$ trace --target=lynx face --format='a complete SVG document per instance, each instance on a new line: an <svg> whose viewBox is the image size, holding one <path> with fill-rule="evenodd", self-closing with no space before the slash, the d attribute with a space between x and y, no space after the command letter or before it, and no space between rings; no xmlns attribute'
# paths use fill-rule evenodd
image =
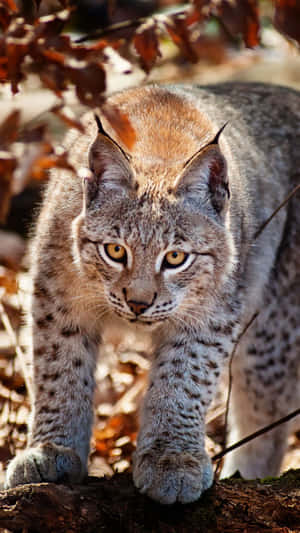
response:
<svg viewBox="0 0 300 533"><path fill-rule="evenodd" d="M86 277L93 279L96 292L98 279L99 291L103 290L108 307L125 320L145 324L159 324L167 319L176 322L186 323L197 314L197 318L202 317L199 308L199 300L205 303L206 311L213 302L219 285L225 281L234 264L232 246L228 239L222 218L215 222L206 216L202 208L194 203L191 192L189 188L179 194L175 186L162 198L159 194L153 195L153 183L148 190L131 188L127 177L134 174L134 170L128 169L124 179L124 170L126 162L122 161L124 168L120 165L118 169L108 168L104 171L105 179L99 181L98 189L89 194L95 182L85 184L85 201L82 213L75 222L75 256L77 265ZM139 179L135 172L135 179ZM160 186L163 180L159 180Z"/></svg>

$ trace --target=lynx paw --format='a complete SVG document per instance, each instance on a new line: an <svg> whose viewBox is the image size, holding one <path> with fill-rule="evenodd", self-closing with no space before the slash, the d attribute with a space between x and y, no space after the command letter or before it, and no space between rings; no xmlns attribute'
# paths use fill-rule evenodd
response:
<svg viewBox="0 0 300 533"><path fill-rule="evenodd" d="M30 483L66 481L71 482L79 482L85 474L85 470L78 455L70 448L50 443L46 443L33 448L29 448L13 459L10 463L7 470L5 487L10 488L17 485Z"/></svg>
<svg viewBox="0 0 300 533"><path fill-rule="evenodd" d="M210 460L204 452L196 457L187 452L177 453L164 453L158 457L157 452L150 451L142 454L136 452L134 462L133 476L136 487L153 499L165 504L171 504L176 502L187 503L197 500L204 491L211 486L213 479L213 473Z"/></svg>

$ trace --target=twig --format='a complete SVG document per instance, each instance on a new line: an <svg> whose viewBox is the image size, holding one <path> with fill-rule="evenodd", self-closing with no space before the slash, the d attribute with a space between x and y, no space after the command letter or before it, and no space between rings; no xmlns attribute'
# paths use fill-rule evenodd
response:
<svg viewBox="0 0 300 533"><path fill-rule="evenodd" d="M109 34L117 32L117 31L139 26L149 21L153 18L160 18L164 13L154 13L146 17L142 17L134 19L122 21L111 25L79 38L75 40L75 44L79 44L88 40L98 39L103 37ZM187 8L165 13L165 17L166 16L178 16L186 14L191 6L187 6Z"/></svg>
<svg viewBox="0 0 300 533"><path fill-rule="evenodd" d="M219 460L215 470L215 476L218 477L222 457L227 453L247 442L268 431L280 424L299 414L300 409L297 410L289 415L270 425L265 427L227 448L225 446L227 432L229 409L232 387L232 382L233 378L232 373L232 366L237 347L241 339L257 317L259 313L257 310L240 334L234 347L229 362L229 379L225 413L224 436L222 446L223 450L218 454L213 457L213 460ZM300 188L300 184L297 184L293 189L260 227L254 235L252 242L254 242L262 233L268 225L277 214L290 200Z"/></svg>
<svg viewBox="0 0 300 533"><path fill-rule="evenodd" d="M25 357L23 352L20 346L19 346L15 332L12 327L10 320L0 300L0 314L1 320L6 331L9 337L11 342L14 346L16 351L17 356L20 358L20 362L22 362L22 358L24 359Z"/></svg>
<svg viewBox="0 0 300 533"><path fill-rule="evenodd" d="M206 423L207 425L210 424L220 417L225 413L225 409L223 405L221 405L211 412L206 418Z"/></svg>
<svg viewBox="0 0 300 533"><path fill-rule="evenodd" d="M26 359L25 355L18 342L16 334L12 326L8 315L7 314L1 301L0 302L0 317L3 325L9 337L12 344L15 348L16 354L20 363L20 364L24 378L26 377L28 372L26 368L26 364L25 363ZM29 388L29 396L31 396L30 392Z"/></svg>
<svg viewBox="0 0 300 533"><path fill-rule="evenodd" d="M232 385L233 378L232 373L232 366L234 357L238 346L242 338L251 326L259 314L259 311L256 311L240 333L232 351L229 362L229 373L228 390L226 402L225 413L224 433L222 445L223 452L225 449L227 434L228 421L230 400L231 399ZM216 467L215 472L215 477L218 477L221 464L221 459ZM222 455L220 459L224 456Z"/></svg>
<svg viewBox="0 0 300 533"><path fill-rule="evenodd" d="M287 415L272 423L249 435L228 447L212 457L212 461L220 460L223 456L241 446L260 436L297 416L300 415L300 408L298 408Z"/></svg>
<svg viewBox="0 0 300 533"><path fill-rule="evenodd" d="M88 40L98 39L102 37L111 33L117 32L117 31L137 26L146 22L150 17L141 17L139 18L125 21L113 24L104 28L79 38L75 40L75 44L79 44Z"/></svg>
<svg viewBox="0 0 300 533"><path fill-rule="evenodd" d="M270 216L261 226L257 231L255 234L253 238L253 242L257 239L264 230L266 227L277 214L289 201L296 193L299 189L300 188L300 184L298 184L288 195L283 201L273 212Z"/></svg>

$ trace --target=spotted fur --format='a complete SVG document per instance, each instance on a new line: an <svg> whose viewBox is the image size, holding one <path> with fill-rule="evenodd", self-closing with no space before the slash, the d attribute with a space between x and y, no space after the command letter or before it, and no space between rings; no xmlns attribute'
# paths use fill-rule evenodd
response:
<svg viewBox="0 0 300 533"><path fill-rule="evenodd" d="M92 115L85 118L86 134L71 131L67 141L73 165L84 179L76 178L65 171L56 171L52 176L38 223L32 254L32 272L34 283L31 311L33 370L33 400L28 449L10 463L7 474L7 486L39 481L80 480L86 473L90 439L96 358L104 331L113 324L141 332L152 340L152 367L140 417L140 428L133 468L134 483L142 492L163 503L194 501L212 482L212 467L204 448L205 416L216 389L220 372L240 333L256 310L261 312L241 342L234 361L230 440L235 440L291 411L296 406L297 365L299 361L299 207L296 196L279 213L255 241L254 234L299 180L300 156L300 96L292 90L259 84L225 84L213 87L145 87L115 94L108 101L127 115L135 131L136 142L128 148L104 119L100 133ZM247 477L275 474L280 467L289 428L288 424L229 455L224 467L225 475L238 470ZM183 252L184 262L174 269L166 262L166 254L173 250ZM117 248L109 247L119 260L107 254L107 243L117 243ZM227 121L227 126L218 138L217 134ZM176 261L177 252L169 258Z"/></svg>

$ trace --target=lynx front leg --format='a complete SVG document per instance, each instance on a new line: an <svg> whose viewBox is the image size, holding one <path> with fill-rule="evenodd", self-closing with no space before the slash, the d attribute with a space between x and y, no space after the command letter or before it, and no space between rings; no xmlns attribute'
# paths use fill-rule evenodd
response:
<svg viewBox="0 0 300 533"><path fill-rule="evenodd" d="M33 401L28 448L11 462L7 470L6 486L10 487L20 484L33 482L66 480L73 481L80 481L86 472L92 419L92 407L94 383L94 372L96 353L96 345L80 331L79 327L71 320L67 308L60 302L52 298L44 286L33 300L33 359L34 363L33 394Z"/></svg>
<svg viewBox="0 0 300 533"><path fill-rule="evenodd" d="M143 492L162 503L170 504L176 501L184 503L194 501L212 484L213 476L211 463L204 449L205 425L205 414L214 393L219 373L219 365L228 348L219 342L212 343L203 339L194 340L188 344L177 339L177 341L163 347L158 354L150 378L149 388L145 398L141 419L141 425L134 462L133 476L136 486Z"/></svg>

